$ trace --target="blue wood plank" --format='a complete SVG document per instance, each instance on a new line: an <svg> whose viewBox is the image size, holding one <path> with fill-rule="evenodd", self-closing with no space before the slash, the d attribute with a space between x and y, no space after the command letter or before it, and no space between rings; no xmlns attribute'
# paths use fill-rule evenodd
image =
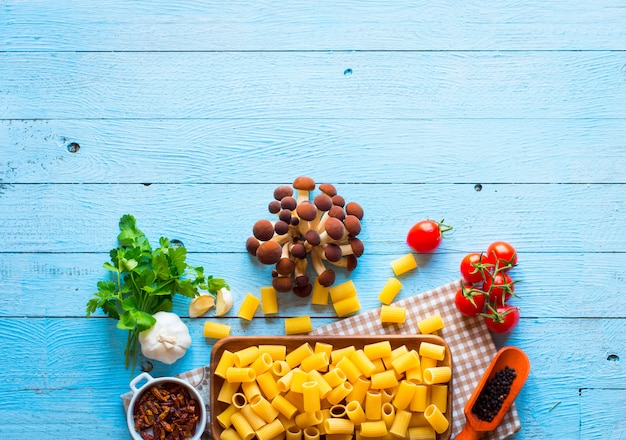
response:
<svg viewBox="0 0 626 440"><path fill-rule="evenodd" d="M0 165L0 178L3 183L187 183L243 183L268 181L268 170L275 169L277 156L285 164L290 163L303 172L314 169L317 180L389 183L597 183L626 182L626 119L441 119L437 120L383 119L251 119L244 122L238 119L112 120L0 120ZM284 178L278 173L272 173L271 182ZM345 166L356 161L359 166ZM70 147L76 142L80 149Z"/></svg>
<svg viewBox="0 0 626 440"><path fill-rule="evenodd" d="M108 53L104 52L40 53L0 53L0 76L3 80L3 99L8 104L0 109L0 119L219 118L357 118L361 119L450 118L623 118L626 107L626 91L624 87L624 59L620 52L605 51L591 52L568 51L564 52L401 52L204 52Z"/></svg>
<svg viewBox="0 0 626 440"><path fill-rule="evenodd" d="M109 0L96 3L87 2L31 0L27 1L5 0L0 17L0 49L5 50L68 51L83 50L124 51L159 50L163 51L232 50L481 50L489 49L504 50L597 50L601 49L624 50L623 25L626 19L623 3L618 0L576 1L500 1L436 2L401 0L390 3L386 1L353 2L349 1L322 2L310 1L232 1L227 3L216 1L131 1Z"/></svg>

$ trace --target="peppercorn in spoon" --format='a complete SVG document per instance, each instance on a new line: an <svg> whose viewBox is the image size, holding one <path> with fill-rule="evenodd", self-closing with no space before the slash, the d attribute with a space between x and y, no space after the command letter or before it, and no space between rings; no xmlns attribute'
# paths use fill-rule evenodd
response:
<svg viewBox="0 0 626 440"><path fill-rule="evenodd" d="M499 424L522 388L530 372L530 363L525 353L517 347L509 346L502 348L496 355L485 372L466 405L464 411L466 418L466 424L455 440L472 440L479 439L484 432L493 431Z"/></svg>

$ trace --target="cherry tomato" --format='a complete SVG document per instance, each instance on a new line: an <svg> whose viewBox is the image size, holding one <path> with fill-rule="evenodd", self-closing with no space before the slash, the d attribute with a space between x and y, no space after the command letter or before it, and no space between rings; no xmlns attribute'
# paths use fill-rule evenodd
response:
<svg viewBox="0 0 626 440"><path fill-rule="evenodd" d="M489 310L485 315L484 314L487 327L494 333L509 333L516 327L520 319L519 308L509 305L502 305L495 308L488 306Z"/></svg>
<svg viewBox="0 0 626 440"><path fill-rule="evenodd" d="M472 284L477 284L482 283L485 279L489 277L488 268L483 262L484 255L479 253L468 253L462 260L460 264L460 271L464 280Z"/></svg>
<svg viewBox="0 0 626 440"><path fill-rule="evenodd" d="M489 303L492 304L503 305L514 293L514 282L508 274L502 271L499 271L492 275L487 277L483 285L483 290L489 294Z"/></svg>
<svg viewBox="0 0 626 440"><path fill-rule="evenodd" d="M470 285L464 285L457 290L455 297L455 305L460 313L465 316L475 316L480 314L483 310L486 297L486 293Z"/></svg>
<svg viewBox="0 0 626 440"><path fill-rule="evenodd" d="M414 250L418 252L432 252L439 246L442 240L444 231L445 232L452 229L452 227L443 224L443 221L439 223L431 220L422 220L413 226L409 231L407 235L407 244Z"/></svg>
<svg viewBox="0 0 626 440"><path fill-rule="evenodd" d="M485 258L485 263L496 265L496 269L507 270L516 265L517 263L517 254L515 248L507 242L501 241L497 241L492 243L488 246Z"/></svg>

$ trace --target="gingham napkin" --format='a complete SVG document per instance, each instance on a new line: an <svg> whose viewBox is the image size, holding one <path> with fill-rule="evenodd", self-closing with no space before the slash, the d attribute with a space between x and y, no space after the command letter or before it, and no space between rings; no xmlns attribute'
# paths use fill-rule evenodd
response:
<svg viewBox="0 0 626 440"><path fill-rule="evenodd" d="M458 435L465 425L464 407L497 351L483 318L479 317L463 317L457 311L451 299L462 281L458 280L447 284L396 302L392 305L405 307L407 311L405 325L381 325L379 317L380 309L371 310L313 330L309 335L356 335L385 334L418 334L417 322L436 313L440 314L445 324L445 328L439 332L450 348L453 361L452 440ZM506 438L520 430L522 426L514 403L497 429L492 432L485 433L481 438L487 440L497 440ZM177 376L195 385L207 404L207 415L209 412L208 404L209 398L210 366L205 366L187 372ZM133 394L127 393L121 396L126 409ZM210 440L210 427L207 423L207 431L202 439Z"/></svg>

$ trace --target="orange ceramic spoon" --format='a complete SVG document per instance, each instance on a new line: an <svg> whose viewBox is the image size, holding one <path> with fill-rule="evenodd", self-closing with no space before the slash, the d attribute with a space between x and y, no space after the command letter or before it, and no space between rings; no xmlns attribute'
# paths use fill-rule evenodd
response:
<svg viewBox="0 0 626 440"><path fill-rule="evenodd" d="M509 346L502 348L496 355L483 375L480 381L465 407L464 411L466 418L466 424L463 430L456 438L456 440L477 440L485 432L494 430L499 424L523 386L530 372L530 363L525 353L517 347ZM508 395L505 399L499 411L490 423L478 418L476 414L472 413L472 409L486 382L499 371L507 366L514 368L516 372L516 377L513 381Z"/></svg>

